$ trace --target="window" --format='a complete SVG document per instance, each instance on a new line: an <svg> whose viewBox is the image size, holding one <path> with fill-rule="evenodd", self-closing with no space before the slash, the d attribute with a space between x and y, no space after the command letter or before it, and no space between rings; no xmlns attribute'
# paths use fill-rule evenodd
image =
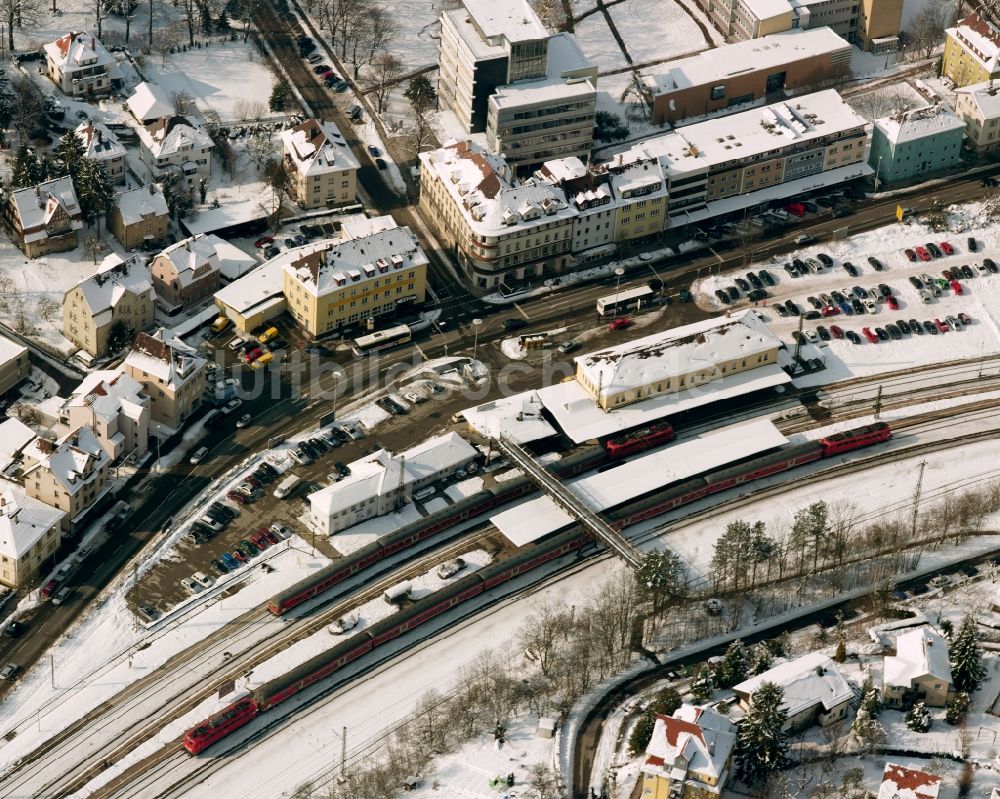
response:
<svg viewBox="0 0 1000 799"><path fill-rule="evenodd" d="M712 100L719 100L724 98L726 89L725 85L719 85L712 87L710 95Z"/></svg>

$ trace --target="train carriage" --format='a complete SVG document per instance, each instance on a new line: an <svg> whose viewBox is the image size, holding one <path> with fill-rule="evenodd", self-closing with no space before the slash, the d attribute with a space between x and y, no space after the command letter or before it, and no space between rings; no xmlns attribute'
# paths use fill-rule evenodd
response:
<svg viewBox="0 0 1000 799"><path fill-rule="evenodd" d="M183 747L193 754L197 754L239 727L247 723L256 716L259 711L257 704L251 697L245 697L210 716L197 726L186 731L183 740Z"/></svg>
<svg viewBox="0 0 1000 799"><path fill-rule="evenodd" d="M891 437L891 429L889 424L885 422L877 422L872 424L846 431L832 434L820 439L823 449L824 457L829 457L840 453L886 441Z"/></svg>
<svg viewBox="0 0 1000 799"><path fill-rule="evenodd" d="M373 650L372 640L367 631L363 631L329 650L314 657L280 677L257 688L254 692L254 696L261 711L269 709L318 681L334 673L344 666Z"/></svg>
<svg viewBox="0 0 1000 799"><path fill-rule="evenodd" d="M811 443L782 448L777 451L750 460L735 466L717 470L705 474L704 478L707 484L707 494L715 493L757 479L777 473L822 458L823 449L816 441Z"/></svg>
<svg viewBox="0 0 1000 799"><path fill-rule="evenodd" d="M428 620L483 592L482 581L477 574L473 573L438 591L404 609L373 625L368 631L376 647L418 626Z"/></svg>
<svg viewBox="0 0 1000 799"><path fill-rule="evenodd" d="M269 611L275 615L281 615L296 606L327 590L380 560L384 557L381 544L377 541L369 544L353 553L347 558L324 568L314 575L298 582L273 597L268 604Z"/></svg>

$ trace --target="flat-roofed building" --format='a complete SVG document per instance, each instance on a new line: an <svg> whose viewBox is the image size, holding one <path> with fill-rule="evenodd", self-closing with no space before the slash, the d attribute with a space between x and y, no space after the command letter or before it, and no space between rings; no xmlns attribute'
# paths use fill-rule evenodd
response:
<svg viewBox="0 0 1000 799"><path fill-rule="evenodd" d="M945 106L934 105L903 112L876 120L873 127L868 162L876 171L878 185L914 179L955 167L960 164L962 144L966 126L962 119Z"/></svg>
<svg viewBox="0 0 1000 799"><path fill-rule="evenodd" d="M653 98L652 121L656 124L675 123L688 118L734 109L774 96L782 97L784 91L802 89L850 72L851 46L828 27L818 29L791 31L723 46L656 67L658 71L643 78L645 88Z"/></svg>

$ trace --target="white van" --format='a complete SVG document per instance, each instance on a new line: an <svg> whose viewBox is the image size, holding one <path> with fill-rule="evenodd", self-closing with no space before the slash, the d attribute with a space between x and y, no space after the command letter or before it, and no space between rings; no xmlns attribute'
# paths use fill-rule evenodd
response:
<svg viewBox="0 0 1000 799"><path fill-rule="evenodd" d="M273 493L274 497L281 499L289 497L302 481L301 478L295 475L289 475L283 479L275 489Z"/></svg>

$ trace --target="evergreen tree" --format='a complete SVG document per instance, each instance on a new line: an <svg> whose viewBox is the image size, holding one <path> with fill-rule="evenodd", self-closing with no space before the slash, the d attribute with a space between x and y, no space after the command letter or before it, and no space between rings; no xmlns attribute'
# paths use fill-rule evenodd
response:
<svg viewBox="0 0 1000 799"><path fill-rule="evenodd" d="M78 165L72 177L80 208L86 222L91 224L109 213L114 206L116 198L116 193L104 167L101 163L94 160L85 158Z"/></svg>
<svg viewBox="0 0 1000 799"><path fill-rule="evenodd" d="M771 668L773 657L771 652L766 643L759 643L754 646L749 655L749 674L755 676L761 674Z"/></svg>
<svg viewBox="0 0 1000 799"><path fill-rule="evenodd" d="M206 36L211 36L213 32L213 22L211 16L211 10L208 2L202 2L200 5L200 16L202 33Z"/></svg>
<svg viewBox="0 0 1000 799"><path fill-rule="evenodd" d="M911 730L922 733L926 733L931 728L931 719L928 710L923 702L918 702L908 711L905 717L906 726Z"/></svg>
<svg viewBox="0 0 1000 799"><path fill-rule="evenodd" d="M230 27L230 21L226 7L223 7L220 12L215 24L217 32L221 34L228 34Z"/></svg>
<svg viewBox="0 0 1000 799"><path fill-rule="evenodd" d="M273 87L269 102L269 107L272 112L282 112L286 110L290 102L291 94L289 87L284 81L279 81Z"/></svg>
<svg viewBox="0 0 1000 799"><path fill-rule="evenodd" d="M53 177L68 175L73 176L77 174L82 163L85 159L85 150L83 140L71 129L60 138L60 142L55 149L54 158L51 168L56 173L49 176Z"/></svg>
<svg viewBox="0 0 1000 799"><path fill-rule="evenodd" d="M878 690L873 687L869 678L866 682L862 690L862 696L861 709L870 716L874 718L878 716L882 709L882 701Z"/></svg>
<svg viewBox="0 0 1000 799"><path fill-rule="evenodd" d="M737 639L730 644L717 671L718 682L721 687L730 687L747 678L749 665L749 655L745 646L741 640Z"/></svg>
<svg viewBox="0 0 1000 799"><path fill-rule="evenodd" d="M434 107L437 101L437 95L435 90L429 79L424 74L411 79L403 95L408 99L415 110L419 112L426 111Z"/></svg>
<svg viewBox="0 0 1000 799"><path fill-rule="evenodd" d="M838 640L838 641L833 660L839 663L843 663L846 659L846 645L844 639L842 638Z"/></svg>
<svg viewBox="0 0 1000 799"><path fill-rule="evenodd" d="M786 765L788 744L786 735L783 728L787 720L787 713L781 706L783 699L783 689L774 683L764 682L750 697L750 705L745 715L738 724L736 747L736 768L738 777L742 782L751 787L763 782L773 773Z"/></svg>
<svg viewBox="0 0 1000 799"><path fill-rule="evenodd" d="M643 713L637 721L629 737L629 747L631 752L634 756L644 752L650 741L655 727L655 714L648 711Z"/></svg>
<svg viewBox="0 0 1000 799"><path fill-rule="evenodd" d="M672 716L675 711L680 707L683 701L681 695L673 688L667 687L656 694L649 707L650 712L667 716Z"/></svg>
<svg viewBox="0 0 1000 799"><path fill-rule="evenodd" d="M692 677L691 686L691 691L694 698L699 702L706 702L710 699L715 687L715 677L712 669L708 664L704 663L697 667Z"/></svg>
<svg viewBox="0 0 1000 799"><path fill-rule="evenodd" d="M136 334L135 330L127 325L124 321L118 320L111 327L108 334L108 351L114 353L130 345L134 339Z"/></svg>
<svg viewBox="0 0 1000 799"><path fill-rule="evenodd" d="M41 181L39 163L35 155L28 146L26 141L22 141L16 153L12 170L11 184L13 189L18 189L36 185Z"/></svg>
<svg viewBox="0 0 1000 799"><path fill-rule="evenodd" d="M969 694L964 692L958 692L948 704L946 712L946 722L954 726L958 726L964 722L971 705L971 698Z"/></svg>
<svg viewBox="0 0 1000 799"><path fill-rule="evenodd" d="M863 704L859 709L851 728L852 734L863 751L870 753L885 742L886 734L885 728L876 715L870 712Z"/></svg>
<svg viewBox="0 0 1000 799"><path fill-rule="evenodd" d="M13 121L13 109L11 103L11 98L8 94L0 92L0 141L4 140L4 134L10 127Z"/></svg>
<svg viewBox="0 0 1000 799"><path fill-rule="evenodd" d="M970 614L965 616L957 632L950 641L949 652L953 682L956 690L962 692L971 693L979 687L985 675L985 667L982 661L982 654L979 644L979 635L975 621Z"/></svg>

